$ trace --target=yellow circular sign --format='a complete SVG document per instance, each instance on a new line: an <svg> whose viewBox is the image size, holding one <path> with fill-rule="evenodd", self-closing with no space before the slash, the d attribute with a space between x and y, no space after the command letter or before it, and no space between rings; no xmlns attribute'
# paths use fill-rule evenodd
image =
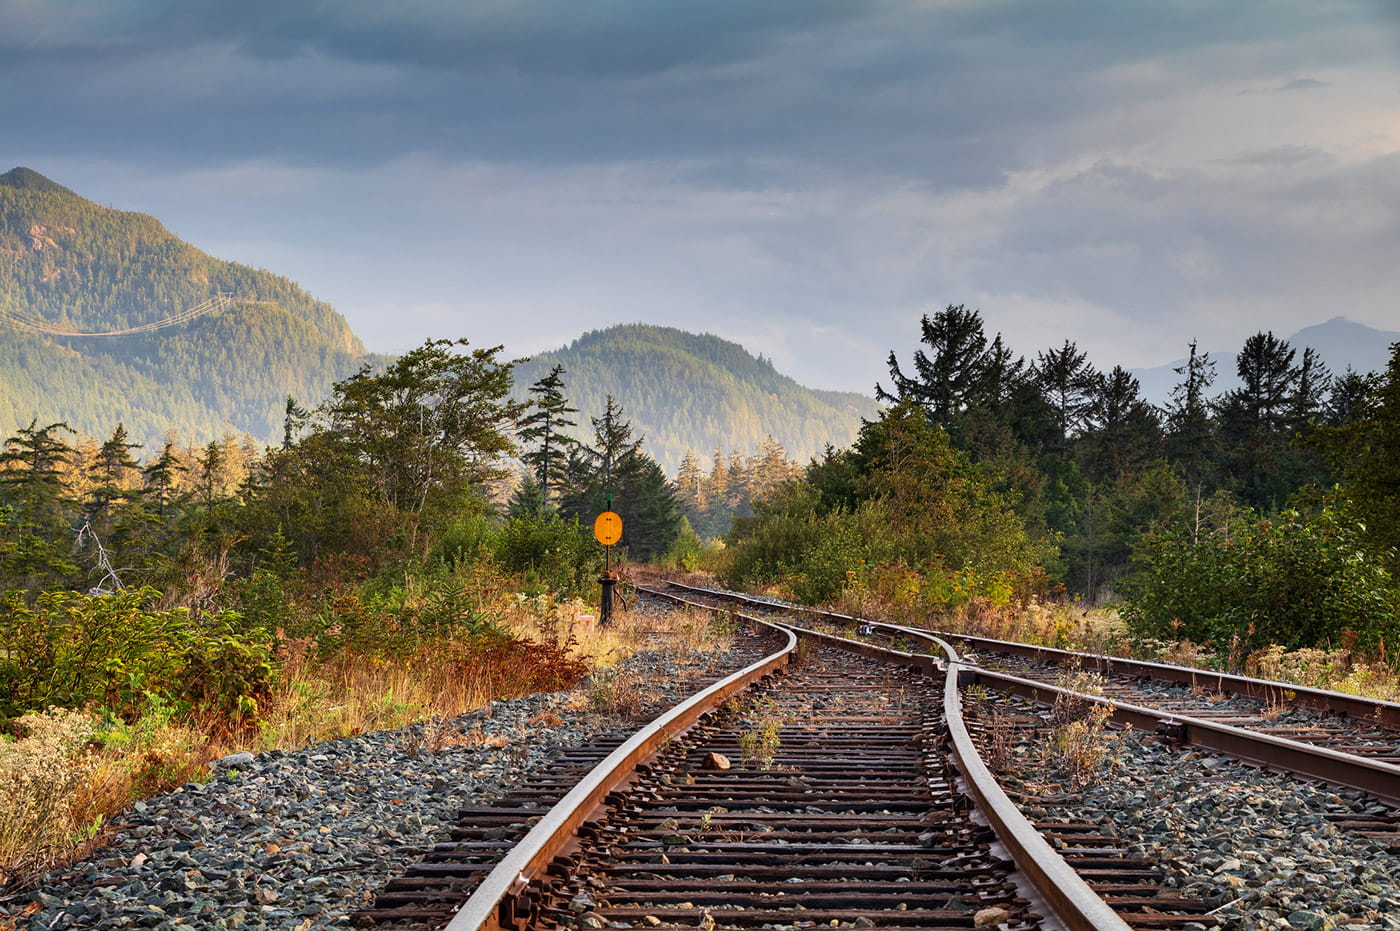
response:
<svg viewBox="0 0 1400 931"><path fill-rule="evenodd" d="M596 539L605 546L615 545L622 537L622 519L617 513L606 511L597 516L594 523L594 534Z"/></svg>

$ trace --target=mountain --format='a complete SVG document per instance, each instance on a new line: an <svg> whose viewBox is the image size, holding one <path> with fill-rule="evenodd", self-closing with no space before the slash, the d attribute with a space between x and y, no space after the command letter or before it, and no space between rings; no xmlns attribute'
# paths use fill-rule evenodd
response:
<svg viewBox="0 0 1400 931"><path fill-rule="evenodd" d="M1341 375L1348 366L1360 373L1383 371L1389 362L1391 344L1400 341L1400 332L1379 330L1338 316L1323 323L1307 327L1288 337L1287 342L1300 356L1304 348L1311 347L1318 353L1334 375ZM1181 380L1174 370L1187 362L1184 357L1164 366L1132 370L1140 383L1143 396L1154 404L1164 404L1170 399L1171 391ZM1209 395L1215 397L1241 386L1236 371L1236 352L1210 350L1210 359L1216 363L1216 378Z"/></svg>
<svg viewBox="0 0 1400 931"><path fill-rule="evenodd" d="M540 354L516 369L517 396L525 397L528 386L562 363L567 395L579 411L577 437L592 440L588 417L600 417L609 393L618 400L637 433L646 437L646 448L671 475L675 473L687 449L693 450L706 466L717 446L727 454L736 449L748 456L770 435L783 445L789 456L803 462L828 445L850 445L863 418L876 417L876 400L859 394L806 388L776 370L770 361L753 355L740 345L712 335L642 324L629 324L588 332L563 349Z"/></svg>
<svg viewBox="0 0 1400 931"><path fill-rule="evenodd" d="M332 382L353 372L367 357L364 346L337 312L282 276L213 258L175 236L150 216L102 207L25 167L0 174L0 428L7 436L37 418L41 426L63 420L80 432L103 438L121 421L132 438L151 447L173 429L184 442L201 443L227 433L248 433L262 442L280 438L285 399L289 394L306 404L320 403Z"/></svg>

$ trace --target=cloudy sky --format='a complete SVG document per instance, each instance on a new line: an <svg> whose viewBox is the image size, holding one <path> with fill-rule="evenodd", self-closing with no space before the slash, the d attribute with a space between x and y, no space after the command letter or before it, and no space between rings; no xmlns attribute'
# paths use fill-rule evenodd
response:
<svg viewBox="0 0 1400 931"><path fill-rule="evenodd" d="M24 164L98 202L152 214L208 253L286 274L342 311L372 349L397 352L431 337L461 337L526 355L615 322L645 321L716 333L772 357L780 369L813 386L871 391L890 348L905 356L916 346L919 316L953 302L973 306L1023 354L1072 338L1100 365L1155 366L1183 354L1188 340L1231 351L1258 328L1286 334L1337 315L1386 329L1400 328L1400 19L1391 0L887 0L0 0L0 170Z"/></svg>

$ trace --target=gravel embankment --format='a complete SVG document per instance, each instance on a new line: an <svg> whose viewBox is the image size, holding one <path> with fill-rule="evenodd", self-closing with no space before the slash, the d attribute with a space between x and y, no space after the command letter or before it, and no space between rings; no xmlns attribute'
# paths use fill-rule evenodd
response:
<svg viewBox="0 0 1400 931"><path fill-rule="evenodd" d="M8 918L37 931L74 928L310 929L349 926L348 916L368 902L376 890L445 835L459 807L501 796L521 776L546 766L561 750L622 725L613 717L591 713L580 692L536 695L503 701L450 721L448 746L426 747L422 726L330 741L295 752L273 752L227 760L217 778L139 803L122 818L110 844L86 860L47 876L36 891L0 901L0 925ZM703 654L695 665L655 651L637 653L622 666L652 683L650 708L664 708L695 689L696 676L725 674L753 660L749 652Z"/></svg>
<svg viewBox="0 0 1400 931"><path fill-rule="evenodd" d="M1308 929L1400 929L1400 859L1382 845L1331 823L1327 816L1381 814L1388 809L1357 792L1339 791L1248 767L1215 755L1169 746L1154 739L1134 735L1108 737L1112 744L1094 782L1071 790L1051 788L1061 774L1034 764L1021 767L1026 778L1002 772L1003 784L1031 797L1022 809L1032 820L1098 823L1130 842L1129 852L1153 858L1163 866L1170 882L1188 896L1208 899L1217 906L1213 916L1221 929ZM1019 747L1023 761L1036 758L1035 742L1026 739Z"/></svg>

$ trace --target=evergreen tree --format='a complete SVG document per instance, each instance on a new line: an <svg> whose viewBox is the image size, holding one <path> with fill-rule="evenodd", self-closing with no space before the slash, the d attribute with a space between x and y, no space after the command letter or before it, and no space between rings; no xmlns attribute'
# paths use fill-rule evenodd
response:
<svg viewBox="0 0 1400 931"><path fill-rule="evenodd" d="M1060 349L1050 349L1039 354L1033 367L1033 378L1051 407L1058 437L1058 448L1062 453L1068 443L1079 431L1094 402L1091 395L1102 387L1098 374L1088 362L1086 353L1078 349L1073 342L1066 340Z"/></svg>
<svg viewBox="0 0 1400 931"><path fill-rule="evenodd" d="M1376 401L1382 382L1381 378L1374 373L1362 375L1348 367L1344 373L1333 381L1324 416L1325 424L1330 427L1340 427L1371 417L1376 412Z"/></svg>
<svg viewBox="0 0 1400 931"><path fill-rule="evenodd" d="M1156 410L1139 395L1139 381L1119 365L1108 374L1095 376L1092 393L1088 398L1084 416L1085 432L1084 443L1089 474L1101 477L1116 478L1126 471L1139 469L1159 454L1161 434Z"/></svg>
<svg viewBox="0 0 1400 931"><path fill-rule="evenodd" d="M140 522L139 495L133 491L135 480L140 474L140 467L132 455L132 451L140 448L140 444L129 443L124 425L119 422L112 435L100 448L94 462L93 475L96 480L82 512L90 528L107 547L114 549L124 548ZM135 508L130 507L134 501L139 503ZM130 510L135 513L123 513Z"/></svg>
<svg viewBox="0 0 1400 931"><path fill-rule="evenodd" d="M1327 397L1331 390L1333 380L1329 370L1315 350L1307 346L1297 370L1295 386L1289 409L1289 425L1294 432L1305 431L1322 422L1327 405Z"/></svg>
<svg viewBox="0 0 1400 931"><path fill-rule="evenodd" d="M949 305L932 317L924 315L921 320L921 341L929 350L917 349L913 355L914 374L905 376L892 350L887 359L893 390L889 392L877 383L876 392L878 399L893 402L907 400L919 404L934 423L951 430L957 425L967 410L984 402L990 374L1005 364L999 340L990 354L980 314L961 305Z"/></svg>
<svg viewBox="0 0 1400 931"><path fill-rule="evenodd" d="M1237 372L1242 383L1241 387L1228 393L1218 402L1221 434L1224 445L1222 459L1230 485L1244 503L1264 511L1282 506L1288 497L1299 487L1303 470L1297 450L1291 447L1289 430L1298 372L1293 363L1297 351L1271 333L1261 332L1247 339L1237 359Z"/></svg>
<svg viewBox="0 0 1400 931"><path fill-rule="evenodd" d="M69 505L63 475L74 450L62 435L75 433L67 423L59 422L40 428L36 419L7 439L0 455L0 489L14 516L45 532L60 531L68 526L66 512Z"/></svg>
<svg viewBox="0 0 1400 931"><path fill-rule="evenodd" d="M642 451L642 437L633 438L632 429L616 399L608 396L603 416L590 419L594 430L594 443L580 448L570 461L569 489L560 498L560 513L578 518L580 525L591 526L594 517L609 506L624 520L622 544L634 558L649 559L665 553L680 534L683 519L676 502L674 489L658 465Z"/></svg>
<svg viewBox="0 0 1400 931"><path fill-rule="evenodd" d="M543 487L538 483L533 475L525 474L519 486L512 495L508 505L508 514L509 518L539 517L545 514L548 509L548 504Z"/></svg>
<svg viewBox="0 0 1400 931"><path fill-rule="evenodd" d="M1215 458L1216 445L1210 402L1206 393L1215 380L1216 366L1208 353L1198 352L1197 340L1191 340L1188 361L1173 370L1183 378L1173 389L1170 402L1164 410L1166 418L1166 448L1169 458L1180 466L1187 480L1193 484L1201 484L1210 472Z"/></svg>
<svg viewBox="0 0 1400 931"><path fill-rule="evenodd" d="M698 533L705 527L708 508L704 485L705 477L700 468L698 459L692 450L687 449L678 471L676 480L677 504L692 526Z"/></svg>
<svg viewBox="0 0 1400 931"><path fill-rule="evenodd" d="M579 412L571 406L564 394L563 374L565 370L563 365L555 365L547 375L534 383L528 391L532 396L529 410L518 422L518 437L527 448L520 458L529 466L545 502L549 501L551 490L567 479L567 466L571 452L578 443L566 431L577 423L567 415Z"/></svg>
<svg viewBox="0 0 1400 931"><path fill-rule="evenodd" d="M1365 537L1372 552L1377 555L1393 576L1400 578L1400 342L1391 345L1392 354L1386 372L1381 376L1369 408L1372 413L1355 421L1358 436L1350 443L1348 461L1342 467L1343 487L1354 503L1356 513L1365 528ZM1363 407L1357 402L1352 409Z"/></svg>
<svg viewBox="0 0 1400 931"><path fill-rule="evenodd" d="M175 443L171 440L167 440L163 444L161 454L141 471L147 500L153 500L156 513L163 518L167 516L167 509L178 496L179 476L188 469L180 460Z"/></svg>
<svg viewBox="0 0 1400 931"><path fill-rule="evenodd" d="M197 457L196 462L199 468L197 479L200 496L203 504L212 505L222 494L225 483L226 456L223 445L217 441L212 441L206 445L202 455Z"/></svg>
<svg viewBox="0 0 1400 931"><path fill-rule="evenodd" d="M309 422L310 412L298 404L293 396L288 395L285 400L284 411L282 449L290 449L301 432Z"/></svg>
<svg viewBox="0 0 1400 931"><path fill-rule="evenodd" d="M66 423L53 423L41 428L34 421L7 439L0 455L0 589L31 590L63 586L78 570L64 555L70 550L73 528L69 512L71 505L63 479L63 472L73 451L62 434L74 432Z"/></svg>
<svg viewBox="0 0 1400 931"><path fill-rule="evenodd" d="M1230 438L1240 440L1255 439L1279 434L1288 423L1287 415L1294 400L1299 371L1292 365L1297 352L1285 341L1278 339L1270 332L1261 332L1248 338L1237 360L1237 373L1242 383L1241 387L1226 394L1220 403L1223 424Z"/></svg>

